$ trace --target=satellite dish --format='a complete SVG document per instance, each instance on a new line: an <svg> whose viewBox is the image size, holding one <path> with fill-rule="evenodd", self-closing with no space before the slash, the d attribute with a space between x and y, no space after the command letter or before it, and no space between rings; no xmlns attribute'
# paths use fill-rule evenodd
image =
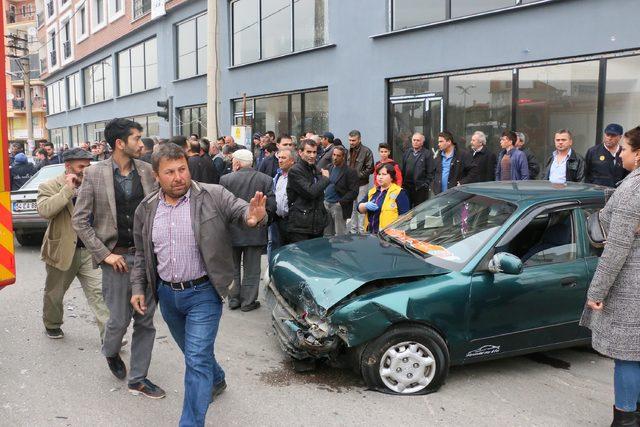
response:
<svg viewBox="0 0 640 427"><path fill-rule="evenodd" d="M28 35L32 37L35 37L37 35L37 31L36 27L29 27L27 31Z"/></svg>

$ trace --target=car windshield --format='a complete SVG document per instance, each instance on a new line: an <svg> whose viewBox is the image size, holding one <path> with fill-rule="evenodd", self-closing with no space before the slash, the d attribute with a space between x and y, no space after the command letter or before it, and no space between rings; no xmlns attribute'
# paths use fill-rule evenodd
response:
<svg viewBox="0 0 640 427"><path fill-rule="evenodd" d="M404 215L380 232L380 237L401 244L404 248L420 255L432 264L449 269L460 270L489 240L515 211L516 206L507 202L458 190L453 190L427 201Z"/></svg>
<svg viewBox="0 0 640 427"><path fill-rule="evenodd" d="M37 190L39 185L43 182L47 181L61 174L64 170L64 164L53 165L44 167L37 172L33 177L22 186L19 190Z"/></svg>

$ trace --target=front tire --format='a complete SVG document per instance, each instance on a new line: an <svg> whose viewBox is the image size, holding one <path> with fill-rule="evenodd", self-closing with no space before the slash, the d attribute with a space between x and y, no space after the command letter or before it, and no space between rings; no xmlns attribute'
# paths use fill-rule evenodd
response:
<svg viewBox="0 0 640 427"><path fill-rule="evenodd" d="M424 394L437 391L444 382L449 370L449 353L445 342L441 336L430 328L415 325L394 327L366 345L360 360L360 367L363 378L369 387L395 394L411 395Z"/></svg>

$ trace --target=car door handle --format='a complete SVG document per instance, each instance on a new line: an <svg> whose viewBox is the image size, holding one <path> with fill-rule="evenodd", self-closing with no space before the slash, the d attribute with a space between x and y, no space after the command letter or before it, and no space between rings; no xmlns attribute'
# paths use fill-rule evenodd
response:
<svg viewBox="0 0 640 427"><path fill-rule="evenodd" d="M561 286L564 287L573 288L577 286L577 283L576 278L572 277L570 278L566 278L561 280Z"/></svg>

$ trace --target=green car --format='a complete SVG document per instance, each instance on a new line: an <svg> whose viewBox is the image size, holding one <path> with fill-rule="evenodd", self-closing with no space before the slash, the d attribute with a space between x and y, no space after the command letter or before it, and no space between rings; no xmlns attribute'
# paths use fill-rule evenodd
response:
<svg viewBox="0 0 640 427"><path fill-rule="evenodd" d="M587 290L598 261L599 250L590 245L586 231L586 216L604 205L604 188L592 185L575 183L559 185L544 181L480 183L460 186L427 201L401 217L377 235L354 235L316 239L283 247L272 258L268 296L273 304L272 322L283 350L300 363L322 360L338 365L348 361L360 372L368 386L391 393L422 394L437 390L443 384L450 366L590 343L590 332L578 324L585 302Z"/></svg>

